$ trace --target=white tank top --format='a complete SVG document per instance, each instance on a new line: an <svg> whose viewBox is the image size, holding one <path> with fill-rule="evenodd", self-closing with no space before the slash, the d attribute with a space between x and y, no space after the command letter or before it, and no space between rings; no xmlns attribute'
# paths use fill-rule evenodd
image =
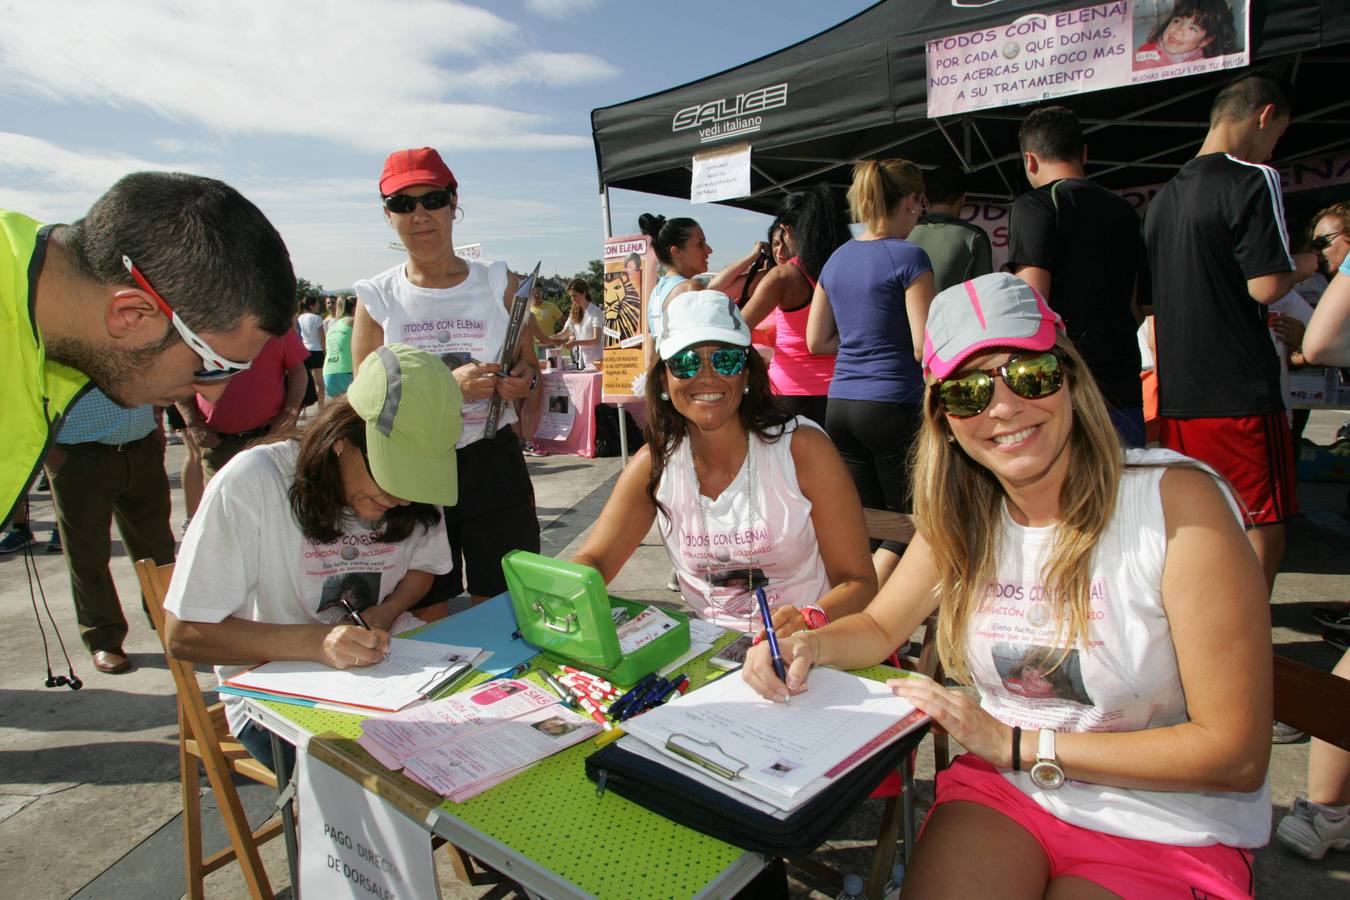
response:
<svg viewBox="0 0 1350 900"><path fill-rule="evenodd" d="M373 319L383 327L385 344L406 343L440 357L451 370L472 361L498 363L509 323L509 315L503 300L509 277L506 263L498 261L488 264L468 260L469 274L463 282L453 288L422 288L407 280L403 262L372 278L357 281L353 289ZM484 399L463 403L463 430L457 447L462 448L482 438L490 401ZM499 428L516 421L513 403L503 402L498 422Z"/></svg>
<svg viewBox="0 0 1350 900"><path fill-rule="evenodd" d="M771 607L815 605L831 588L819 550L811 517L812 504L801 492L790 447L795 428L819 428L811 421L797 416L780 439L769 444L752 435L745 463L731 483L715 500L699 496L689 441L683 439L671 455L656 494L669 516L658 514L658 524L668 553L677 572L683 598L699 617L731 630L750 631L762 629L751 585L767 579L765 593ZM701 498L705 506L706 526L698 505ZM753 502L749 491L753 481Z"/></svg>
<svg viewBox="0 0 1350 900"><path fill-rule="evenodd" d="M1088 649L1074 648L1054 672L1044 673L1054 662L1035 666L1039 648L1063 646L1054 640L1057 625L1042 598L1042 554L1048 553L1055 529L1020 527L1003 508L996 580L967 632L967 659L984 708L1002 722L1031 731L1046 727L1062 732L1126 732L1171 725L1189 720L1175 653L1161 592L1161 580L1167 549L1166 526L1159 486L1167 463L1186 459L1167 450L1128 450L1127 463L1147 465L1124 470L1115 515L1099 543L1093 564ZM1259 848L1268 841L1270 822L1269 779L1260 790L1249 793L1149 791L1068 781L1054 791L1037 788L1027 772L1006 772L1004 777L1048 811L1070 824L1114 835L1183 846L1222 845Z"/></svg>

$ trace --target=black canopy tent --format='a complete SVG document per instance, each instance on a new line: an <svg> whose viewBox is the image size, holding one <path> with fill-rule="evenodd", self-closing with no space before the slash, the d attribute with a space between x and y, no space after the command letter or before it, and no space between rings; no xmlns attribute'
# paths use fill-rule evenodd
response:
<svg viewBox="0 0 1350 900"><path fill-rule="evenodd" d="M883 0L841 24L777 52L689 84L591 112L603 204L611 187L689 198L692 157L695 153L742 141L752 144L752 194L725 203L762 212L772 211L784 193L818 181L847 185L851 163L861 157L905 156L926 166L955 163L967 171L971 198L1007 202L1024 188L1015 135L1024 110L1011 105L942 119L927 119L925 45L928 40L1009 22L1029 13L1049 13L1091 5L1087 0L996 0L974 8L978 0ZM1214 90L1234 75L1231 71L1185 77L1076 95L1055 100L1077 111L1090 142L1088 175L1113 188L1161 183L1194 154L1202 139ZM1350 61L1350 16L1345 15L1345 0L1251 0L1250 39L1253 62L1281 65L1295 84L1295 123L1277 149L1279 162L1350 148L1350 102L1344 86L1344 68ZM720 122L719 135L701 130Z"/></svg>

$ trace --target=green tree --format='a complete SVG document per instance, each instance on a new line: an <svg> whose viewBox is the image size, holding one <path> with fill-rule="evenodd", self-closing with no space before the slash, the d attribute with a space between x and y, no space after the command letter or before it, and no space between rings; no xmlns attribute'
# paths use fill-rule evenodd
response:
<svg viewBox="0 0 1350 900"><path fill-rule="evenodd" d="M315 299L322 301L326 294L322 283L311 282L304 278L297 278L296 287L297 308L308 300Z"/></svg>

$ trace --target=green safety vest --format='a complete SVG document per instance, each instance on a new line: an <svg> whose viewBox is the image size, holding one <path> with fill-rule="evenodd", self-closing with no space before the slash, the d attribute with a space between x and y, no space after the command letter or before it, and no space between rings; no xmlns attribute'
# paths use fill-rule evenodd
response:
<svg viewBox="0 0 1350 900"><path fill-rule="evenodd" d="M9 523L57 432L66 411L88 387L88 376L67 366L46 359L45 346L35 318L36 276L40 273L47 244L47 232L39 233L39 223L18 213L0 210L0 382L7 386L0 394L0 515L0 528Z"/></svg>

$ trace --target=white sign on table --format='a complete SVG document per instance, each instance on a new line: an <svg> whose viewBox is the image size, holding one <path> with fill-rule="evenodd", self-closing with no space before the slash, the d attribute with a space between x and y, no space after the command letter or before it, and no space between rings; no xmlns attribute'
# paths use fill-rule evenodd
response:
<svg viewBox="0 0 1350 900"><path fill-rule="evenodd" d="M428 831L390 804L364 789L361 785L321 761L303 753L297 755L297 783L299 787L300 867L301 894L326 900L384 898L441 898Z"/></svg>
<svg viewBox="0 0 1350 900"><path fill-rule="evenodd" d="M708 203L748 196L751 192L750 169L751 147L746 143L694 155L692 160L691 203Z"/></svg>

